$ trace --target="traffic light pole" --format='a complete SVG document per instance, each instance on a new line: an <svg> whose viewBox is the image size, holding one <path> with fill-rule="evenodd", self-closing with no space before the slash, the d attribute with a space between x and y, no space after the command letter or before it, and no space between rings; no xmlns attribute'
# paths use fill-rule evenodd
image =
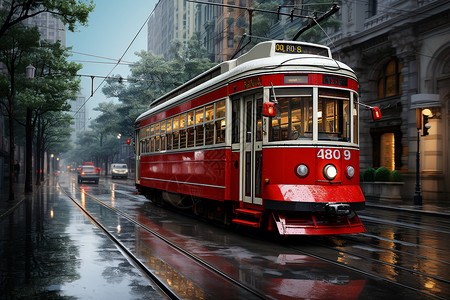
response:
<svg viewBox="0 0 450 300"><path fill-rule="evenodd" d="M420 184L420 147L420 132L418 128L417 131L417 143L416 162L416 181L414 199L414 204L417 205L422 205L421 187Z"/></svg>

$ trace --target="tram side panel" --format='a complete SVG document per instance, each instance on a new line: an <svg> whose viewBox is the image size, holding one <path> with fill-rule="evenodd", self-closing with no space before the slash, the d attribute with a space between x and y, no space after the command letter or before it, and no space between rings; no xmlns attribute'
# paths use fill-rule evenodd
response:
<svg viewBox="0 0 450 300"><path fill-rule="evenodd" d="M218 149L214 150L188 151L187 152L142 156L141 159L141 186L154 189L215 200L220 201L226 200L231 198L231 177L227 176L231 163L231 151L228 149Z"/></svg>

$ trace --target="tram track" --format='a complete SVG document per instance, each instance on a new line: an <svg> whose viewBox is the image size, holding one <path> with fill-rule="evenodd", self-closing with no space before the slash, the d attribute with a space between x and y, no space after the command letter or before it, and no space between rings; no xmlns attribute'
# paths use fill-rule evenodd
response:
<svg viewBox="0 0 450 300"><path fill-rule="evenodd" d="M300 253L312 256L317 258L386 282L409 289L420 294L438 299L448 299L450 284L450 280L443 276L438 274L439 267L448 268L450 262L439 258L448 255L448 250L435 247L425 244L415 243L399 239L384 237L370 233L370 226L368 232L355 235L326 237L307 241L314 247L314 251L308 251L307 247L302 248L289 246ZM440 236L450 233L445 226L439 229L432 227L374 218L370 218L370 223L366 217L365 225L378 226L390 226L392 232L398 232L398 228L404 228L408 230L416 230L427 231L431 234ZM435 269L430 271L421 269L425 265L433 265ZM392 274L386 274L381 271L390 269ZM390 247L381 247L385 243ZM432 274L433 270L437 274Z"/></svg>
<svg viewBox="0 0 450 300"><path fill-rule="evenodd" d="M134 225L139 227L152 235L189 259L202 266L210 272L212 272L237 288L244 290L247 295L244 299L271 299L266 296L233 278L208 263L192 253L180 247L163 236L124 212L115 208L92 195L85 192L83 193L100 205L119 215ZM60 184L59 186L66 196L99 228L115 243L123 254L130 259L135 266L139 269L167 295L171 299L182 299L153 272L131 251L117 238L99 221L84 207L66 191ZM78 191L82 192L81 189L77 188Z"/></svg>

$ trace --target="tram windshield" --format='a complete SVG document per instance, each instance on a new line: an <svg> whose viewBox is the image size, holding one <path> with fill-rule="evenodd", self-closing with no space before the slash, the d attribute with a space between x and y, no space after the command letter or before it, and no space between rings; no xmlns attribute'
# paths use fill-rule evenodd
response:
<svg viewBox="0 0 450 300"><path fill-rule="evenodd" d="M304 139L312 139L313 127L312 119L313 117L313 104L312 89L306 89L277 90L276 94L278 103L276 116L272 118L269 141L278 141Z"/></svg>
<svg viewBox="0 0 450 300"><path fill-rule="evenodd" d="M330 89L319 89L318 110L318 128L319 134L318 136L319 140L335 140L350 142L350 94L346 91Z"/></svg>
<svg viewBox="0 0 450 300"><path fill-rule="evenodd" d="M276 93L278 104L276 108L276 116L271 118L269 134L269 141L304 140L313 140L313 88L303 88L301 89L277 89ZM319 88L317 101L318 107L317 116L318 140L325 140L351 142L351 123L350 92L342 90L333 89ZM354 109L354 130L355 142L357 142L357 115Z"/></svg>

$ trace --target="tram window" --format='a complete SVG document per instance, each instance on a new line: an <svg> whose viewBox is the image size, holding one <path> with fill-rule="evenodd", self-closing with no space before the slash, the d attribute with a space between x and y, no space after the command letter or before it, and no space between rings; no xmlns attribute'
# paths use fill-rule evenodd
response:
<svg viewBox="0 0 450 300"><path fill-rule="evenodd" d="M203 146L204 144L204 127L203 123L204 119L204 107L200 108L195 111L195 123L196 127L195 128L195 146Z"/></svg>
<svg viewBox="0 0 450 300"><path fill-rule="evenodd" d="M187 126L191 126L194 125L194 112L193 110L189 112L188 112L187 116L188 120L188 122Z"/></svg>
<svg viewBox="0 0 450 300"><path fill-rule="evenodd" d="M195 112L195 124L197 125L203 123L204 117L204 109L203 107L198 109Z"/></svg>
<svg viewBox="0 0 450 300"><path fill-rule="evenodd" d="M216 144L225 142L225 133L226 123L225 119L221 119L223 120L217 120L215 125L216 129Z"/></svg>
<svg viewBox="0 0 450 300"><path fill-rule="evenodd" d="M151 125L150 128L150 136L153 136L154 134L154 125Z"/></svg>
<svg viewBox="0 0 450 300"><path fill-rule="evenodd" d="M161 151L165 151L166 149L166 135L161 135Z"/></svg>
<svg viewBox="0 0 450 300"><path fill-rule="evenodd" d="M358 142L358 106L356 102L358 101L357 95L355 93L354 95L354 99L353 118L353 141L356 145Z"/></svg>
<svg viewBox="0 0 450 300"><path fill-rule="evenodd" d="M235 99L237 100L233 100L232 105L232 143L239 143L240 141L240 99Z"/></svg>
<svg viewBox="0 0 450 300"><path fill-rule="evenodd" d="M168 133L172 131L172 119L168 119L166 123L166 132Z"/></svg>
<svg viewBox="0 0 450 300"><path fill-rule="evenodd" d="M167 142L167 150L172 150L172 133L168 133L166 136Z"/></svg>
<svg viewBox="0 0 450 300"><path fill-rule="evenodd" d="M252 141L252 136L253 126L252 122L253 118L253 110L252 101L248 101L246 111L247 111L246 116L246 136L245 141L248 143Z"/></svg>
<svg viewBox="0 0 450 300"><path fill-rule="evenodd" d="M179 129L180 143L179 148L186 148L186 128L185 130L186 124L186 113L180 115L180 131Z"/></svg>
<svg viewBox="0 0 450 300"><path fill-rule="evenodd" d="M203 146L204 144L204 126L202 123L201 125L197 125L195 130L196 136L196 140L195 145L198 146Z"/></svg>
<svg viewBox="0 0 450 300"><path fill-rule="evenodd" d="M179 147L179 133L178 131L174 131L172 134L173 149L178 149Z"/></svg>
<svg viewBox="0 0 450 300"><path fill-rule="evenodd" d="M180 121L179 125L180 129L182 129L186 127L186 115L188 114L184 113L180 115Z"/></svg>
<svg viewBox="0 0 450 300"><path fill-rule="evenodd" d="M150 141L148 138L146 141L146 151L144 152L149 153L150 151Z"/></svg>
<svg viewBox="0 0 450 300"><path fill-rule="evenodd" d="M282 97L278 98L277 115L272 118L272 122L270 124L270 132L269 141L295 140L300 139L312 139L312 109L313 103L311 95L304 95L306 96L292 97Z"/></svg>
<svg viewBox="0 0 450 300"><path fill-rule="evenodd" d="M211 121L214 119L214 104L213 104L206 106L205 111L205 120L206 122Z"/></svg>
<svg viewBox="0 0 450 300"><path fill-rule="evenodd" d="M159 135L160 133L160 123L159 122L155 124L155 135Z"/></svg>
<svg viewBox="0 0 450 300"><path fill-rule="evenodd" d="M150 135L150 128L151 127L147 126L145 132L145 137L149 137Z"/></svg>
<svg viewBox="0 0 450 300"><path fill-rule="evenodd" d="M221 100L216 103L216 113L215 118L217 119L226 117L225 116L225 100Z"/></svg>
<svg viewBox="0 0 450 300"><path fill-rule="evenodd" d="M319 140L327 140L350 141L350 118L349 111L350 109L349 92L339 90L325 89L319 89L318 110L318 120Z"/></svg>
<svg viewBox="0 0 450 300"><path fill-rule="evenodd" d="M256 140L258 141L262 141L263 134L262 121L262 99L258 99L257 102L256 127Z"/></svg>
<svg viewBox="0 0 450 300"><path fill-rule="evenodd" d="M187 130L187 147L194 147L194 143L195 131L194 127L189 127Z"/></svg>
<svg viewBox="0 0 450 300"><path fill-rule="evenodd" d="M155 139L155 152L161 151L160 150L160 136L157 136Z"/></svg>
<svg viewBox="0 0 450 300"><path fill-rule="evenodd" d="M205 124L205 145L212 145L214 142L214 123L212 122Z"/></svg>
<svg viewBox="0 0 450 300"><path fill-rule="evenodd" d="M186 129L180 129L179 133L180 139L180 149L182 148L186 148L186 139L187 141L186 134Z"/></svg>
<svg viewBox="0 0 450 300"><path fill-rule="evenodd" d="M150 151L148 152L154 152L155 139L153 136L150 140Z"/></svg>
<svg viewBox="0 0 450 300"><path fill-rule="evenodd" d="M165 120L161 122L160 129L161 134L165 134L166 132L166 122Z"/></svg>

